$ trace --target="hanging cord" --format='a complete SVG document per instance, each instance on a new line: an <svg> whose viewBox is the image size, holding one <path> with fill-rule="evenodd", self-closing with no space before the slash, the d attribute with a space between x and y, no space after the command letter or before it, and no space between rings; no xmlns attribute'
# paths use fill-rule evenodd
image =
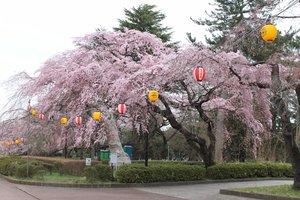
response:
<svg viewBox="0 0 300 200"><path fill-rule="evenodd" d="M278 17L278 16L286 11L297 4L298 3L300 3L300 0L291 0L286 7L281 10L276 14L272 16L270 14L265 21L265 23L271 22L271 19L274 18ZM260 27L256 27L258 28L255 28L251 30L246 33L241 37L235 40L231 45L233 46L237 44L241 41L246 38L250 35L255 31L256 31L261 28Z"/></svg>

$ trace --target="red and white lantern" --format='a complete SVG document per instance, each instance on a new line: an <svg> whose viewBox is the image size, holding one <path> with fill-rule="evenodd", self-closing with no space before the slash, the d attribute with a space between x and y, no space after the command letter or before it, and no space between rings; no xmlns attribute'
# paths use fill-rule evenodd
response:
<svg viewBox="0 0 300 200"><path fill-rule="evenodd" d="M11 141L10 144L13 145L16 143L13 141Z"/></svg>
<svg viewBox="0 0 300 200"><path fill-rule="evenodd" d="M119 104L118 107L118 111L120 114L124 114L126 110L126 105L124 104Z"/></svg>
<svg viewBox="0 0 300 200"><path fill-rule="evenodd" d="M25 137L21 137L20 140L21 142L25 142L26 140L26 138Z"/></svg>
<svg viewBox="0 0 300 200"><path fill-rule="evenodd" d="M78 115L75 119L76 124L79 125L82 123L82 118L79 116Z"/></svg>
<svg viewBox="0 0 300 200"><path fill-rule="evenodd" d="M42 113L39 114L39 119L42 120L44 119L44 114Z"/></svg>
<svg viewBox="0 0 300 200"><path fill-rule="evenodd" d="M206 73L206 70L205 69L200 67L196 67L196 69L194 71L194 77L196 81L203 81L205 77Z"/></svg>
<svg viewBox="0 0 300 200"><path fill-rule="evenodd" d="M31 105L28 105L27 108L28 111L31 111L32 107Z"/></svg>

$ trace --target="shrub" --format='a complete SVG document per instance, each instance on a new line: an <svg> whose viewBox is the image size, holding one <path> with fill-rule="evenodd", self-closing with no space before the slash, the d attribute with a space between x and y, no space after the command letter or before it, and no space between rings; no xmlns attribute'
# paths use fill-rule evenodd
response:
<svg viewBox="0 0 300 200"><path fill-rule="evenodd" d="M111 167L108 165L98 164L94 166L96 170L96 175L99 180L108 181L114 180L113 179L113 171Z"/></svg>
<svg viewBox="0 0 300 200"><path fill-rule="evenodd" d="M19 165L16 168L15 176L17 177L26 178L24 177L31 177L29 178L33 177L33 176L37 171L37 170L36 166L30 163L26 164L27 163ZM27 167L28 169L28 176L27 175Z"/></svg>
<svg viewBox="0 0 300 200"><path fill-rule="evenodd" d="M190 181L199 180L203 179L205 174L205 170L203 166L189 165L178 164L174 165L152 165L148 167L143 166L138 164L133 164L131 165L126 165L122 166L118 169L116 173L116 177L118 182L129 183L142 183L159 182L163 182L170 181L168 182L177 181Z"/></svg>
<svg viewBox="0 0 300 200"><path fill-rule="evenodd" d="M207 171L206 172L206 177L210 179L225 179L245 178L268 177L268 176L275 177L293 177L293 172L291 164L285 164L266 162L254 162L252 163L227 163L219 164L212 166L208 167Z"/></svg>
<svg viewBox="0 0 300 200"><path fill-rule="evenodd" d="M95 167L94 167L88 166L90 167L86 167L84 170L84 175L86 176L86 180L89 182L95 182L97 180L97 176L96 175L97 171Z"/></svg>

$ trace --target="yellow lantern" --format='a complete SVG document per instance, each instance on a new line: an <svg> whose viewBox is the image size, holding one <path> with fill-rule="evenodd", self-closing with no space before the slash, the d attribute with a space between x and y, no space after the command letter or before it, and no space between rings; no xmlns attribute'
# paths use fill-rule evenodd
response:
<svg viewBox="0 0 300 200"><path fill-rule="evenodd" d="M18 140L19 139L15 140L15 144L17 145L21 142Z"/></svg>
<svg viewBox="0 0 300 200"><path fill-rule="evenodd" d="M10 146L10 141L7 141L5 142L6 146Z"/></svg>
<svg viewBox="0 0 300 200"><path fill-rule="evenodd" d="M158 100L159 96L159 95L158 91L154 90L151 90L150 92L149 90L148 97L151 102L156 102Z"/></svg>
<svg viewBox="0 0 300 200"><path fill-rule="evenodd" d="M61 124L65 125L66 123L67 125L68 119L66 117L62 117L61 120Z"/></svg>
<svg viewBox="0 0 300 200"><path fill-rule="evenodd" d="M277 35L277 30L275 26L271 24L266 24L268 25L263 26L261 30L261 35L262 39L268 43L271 43L276 39Z"/></svg>
<svg viewBox="0 0 300 200"><path fill-rule="evenodd" d="M31 113L34 117L35 116L37 115L37 110L33 109L32 108Z"/></svg>
<svg viewBox="0 0 300 200"><path fill-rule="evenodd" d="M100 121L101 117L101 112L94 112L93 115L93 119L96 121Z"/></svg>

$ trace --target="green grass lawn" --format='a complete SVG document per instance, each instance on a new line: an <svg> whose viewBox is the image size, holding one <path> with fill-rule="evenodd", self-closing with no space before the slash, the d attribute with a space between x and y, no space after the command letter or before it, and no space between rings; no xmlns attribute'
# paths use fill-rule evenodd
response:
<svg viewBox="0 0 300 200"><path fill-rule="evenodd" d="M300 197L300 190L295 190L292 185L281 185L277 186L271 186L259 187L245 188L241 188L233 189L236 191L252 193L266 194L271 195L281 196L288 197Z"/></svg>
<svg viewBox="0 0 300 200"><path fill-rule="evenodd" d="M19 180L31 182L36 182L53 183L86 183L84 184L91 183L87 181L85 176L76 176L63 174L55 173L49 174L51 173L48 173L43 175L37 176L32 177L34 178L24 178L10 177L15 180ZM94 183L104 183L99 181L98 181Z"/></svg>

